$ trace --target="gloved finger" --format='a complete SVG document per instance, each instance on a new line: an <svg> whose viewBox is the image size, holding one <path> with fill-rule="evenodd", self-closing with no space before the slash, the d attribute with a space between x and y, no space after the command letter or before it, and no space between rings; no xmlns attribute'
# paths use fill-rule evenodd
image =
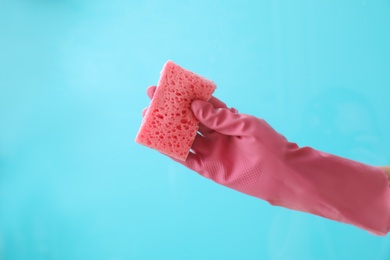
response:
<svg viewBox="0 0 390 260"><path fill-rule="evenodd" d="M191 150L196 154L202 153L203 154L207 153L209 150L209 144L207 140L204 136L197 134L193 143L191 147Z"/></svg>
<svg viewBox="0 0 390 260"><path fill-rule="evenodd" d="M213 96L207 101L210 102L213 106L215 108L227 108L227 105L223 102L217 98Z"/></svg>
<svg viewBox="0 0 390 260"><path fill-rule="evenodd" d="M214 132L214 130L207 127L201 123L199 123L199 127L198 132L202 134L202 135L206 135L212 133L210 132ZM229 109L232 113L236 113L237 115L238 111L234 108L229 108Z"/></svg>
<svg viewBox="0 0 390 260"><path fill-rule="evenodd" d="M147 95L150 99L152 99L156 90L157 87L155 86L149 86L146 91Z"/></svg>
<svg viewBox="0 0 390 260"><path fill-rule="evenodd" d="M210 134L208 133L215 131L205 126L201 123L199 123L199 125L198 132L203 135L205 135Z"/></svg>
<svg viewBox="0 0 390 260"><path fill-rule="evenodd" d="M203 165L203 163L201 158L199 154L194 153L190 152L184 162L182 160L180 163L190 169L202 175L203 175L203 169L202 171Z"/></svg>
<svg viewBox="0 0 390 260"><path fill-rule="evenodd" d="M206 168L205 166L204 159L198 154L190 152L188 155L186 160L184 161L179 160L169 156L171 159L186 167L195 172L196 172L202 176L209 179L212 179L212 174L204 168Z"/></svg>
<svg viewBox="0 0 390 260"><path fill-rule="evenodd" d="M178 163L194 171L199 173L199 171L203 168L201 168L202 163L201 159L199 155L192 152L190 152L187 157L185 161L179 160L173 157L167 155L169 158Z"/></svg>
<svg viewBox="0 0 390 260"><path fill-rule="evenodd" d="M213 96L207 101L212 104L214 108L227 108L226 104L217 98ZM199 128L198 130L201 134L206 135L214 130L210 129L202 124L202 123L199 124ZM236 111L235 108L234 110Z"/></svg>
<svg viewBox="0 0 390 260"><path fill-rule="evenodd" d="M191 105L191 108L195 116L204 126L208 128L219 132L226 135L239 136L250 134L247 132L253 129L253 124L250 122L254 119L248 115L239 114L226 108L214 108L211 103L201 100L194 100Z"/></svg>

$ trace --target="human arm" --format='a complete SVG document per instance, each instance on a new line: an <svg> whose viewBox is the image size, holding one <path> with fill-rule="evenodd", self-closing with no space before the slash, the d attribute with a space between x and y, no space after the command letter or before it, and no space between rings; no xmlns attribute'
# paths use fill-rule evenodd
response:
<svg viewBox="0 0 390 260"><path fill-rule="evenodd" d="M265 121L250 115L240 114L234 109L230 109L221 101L213 97L209 102L197 100L192 103L191 108L195 116L200 122L199 132L192 146L192 151L185 162L177 161L199 174L220 184L238 191L267 201L271 204L305 212L359 227L378 235L385 235L390 229L390 191L385 169L372 166L316 150L310 147L300 147L296 144L288 141L285 137L278 133ZM153 97L153 88L148 88L148 96Z"/></svg>

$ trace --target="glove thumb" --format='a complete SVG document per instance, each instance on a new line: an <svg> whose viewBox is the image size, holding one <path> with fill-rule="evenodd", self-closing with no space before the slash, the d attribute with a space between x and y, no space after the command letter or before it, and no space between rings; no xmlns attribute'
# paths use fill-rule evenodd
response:
<svg viewBox="0 0 390 260"><path fill-rule="evenodd" d="M201 100L194 100L191 104L191 108L196 118L205 126L211 129L226 135L239 136L243 135L245 131L246 131L250 124L250 116L240 114L239 115L235 109L221 108L214 108L212 104L209 102Z"/></svg>

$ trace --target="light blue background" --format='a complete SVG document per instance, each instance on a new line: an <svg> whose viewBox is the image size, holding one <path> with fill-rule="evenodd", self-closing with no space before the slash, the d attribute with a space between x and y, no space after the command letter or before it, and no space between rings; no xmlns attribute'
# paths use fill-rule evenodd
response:
<svg viewBox="0 0 390 260"><path fill-rule="evenodd" d="M390 259L390 237L378 237L356 228L311 215L271 206L267 203L225 188L201 177L154 151L133 143L141 121L141 111L150 102L145 93L146 87L157 83L162 65L169 59L216 82L218 86L215 95L240 111L264 118L291 141L374 165L390 164L389 109L390 83L390 0L276 1L188 1L152 1L0 0L0 259L107 259L111 260L134 259Z"/></svg>

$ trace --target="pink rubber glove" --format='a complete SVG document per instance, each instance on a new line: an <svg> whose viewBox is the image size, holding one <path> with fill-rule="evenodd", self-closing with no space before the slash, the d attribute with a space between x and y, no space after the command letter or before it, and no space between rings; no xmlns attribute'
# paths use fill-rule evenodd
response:
<svg viewBox="0 0 390 260"><path fill-rule="evenodd" d="M228 109L224 103L214 97L208 102L197 100L193 101L192 110L195 116L201 123L199 132L192 146L192 151L185 162L179 162L203 176L220 184L241 192L267 201L271 204L318 215L330 219L354 225L377 235L385 235L390 229L390 191L387 178L382 169L315 150L309 147L300 148L295 144L288 141L263 120L249 115L240 114L234 109ZM151 86L148 90L148 94L151 98L155 88Z"/></svg>

